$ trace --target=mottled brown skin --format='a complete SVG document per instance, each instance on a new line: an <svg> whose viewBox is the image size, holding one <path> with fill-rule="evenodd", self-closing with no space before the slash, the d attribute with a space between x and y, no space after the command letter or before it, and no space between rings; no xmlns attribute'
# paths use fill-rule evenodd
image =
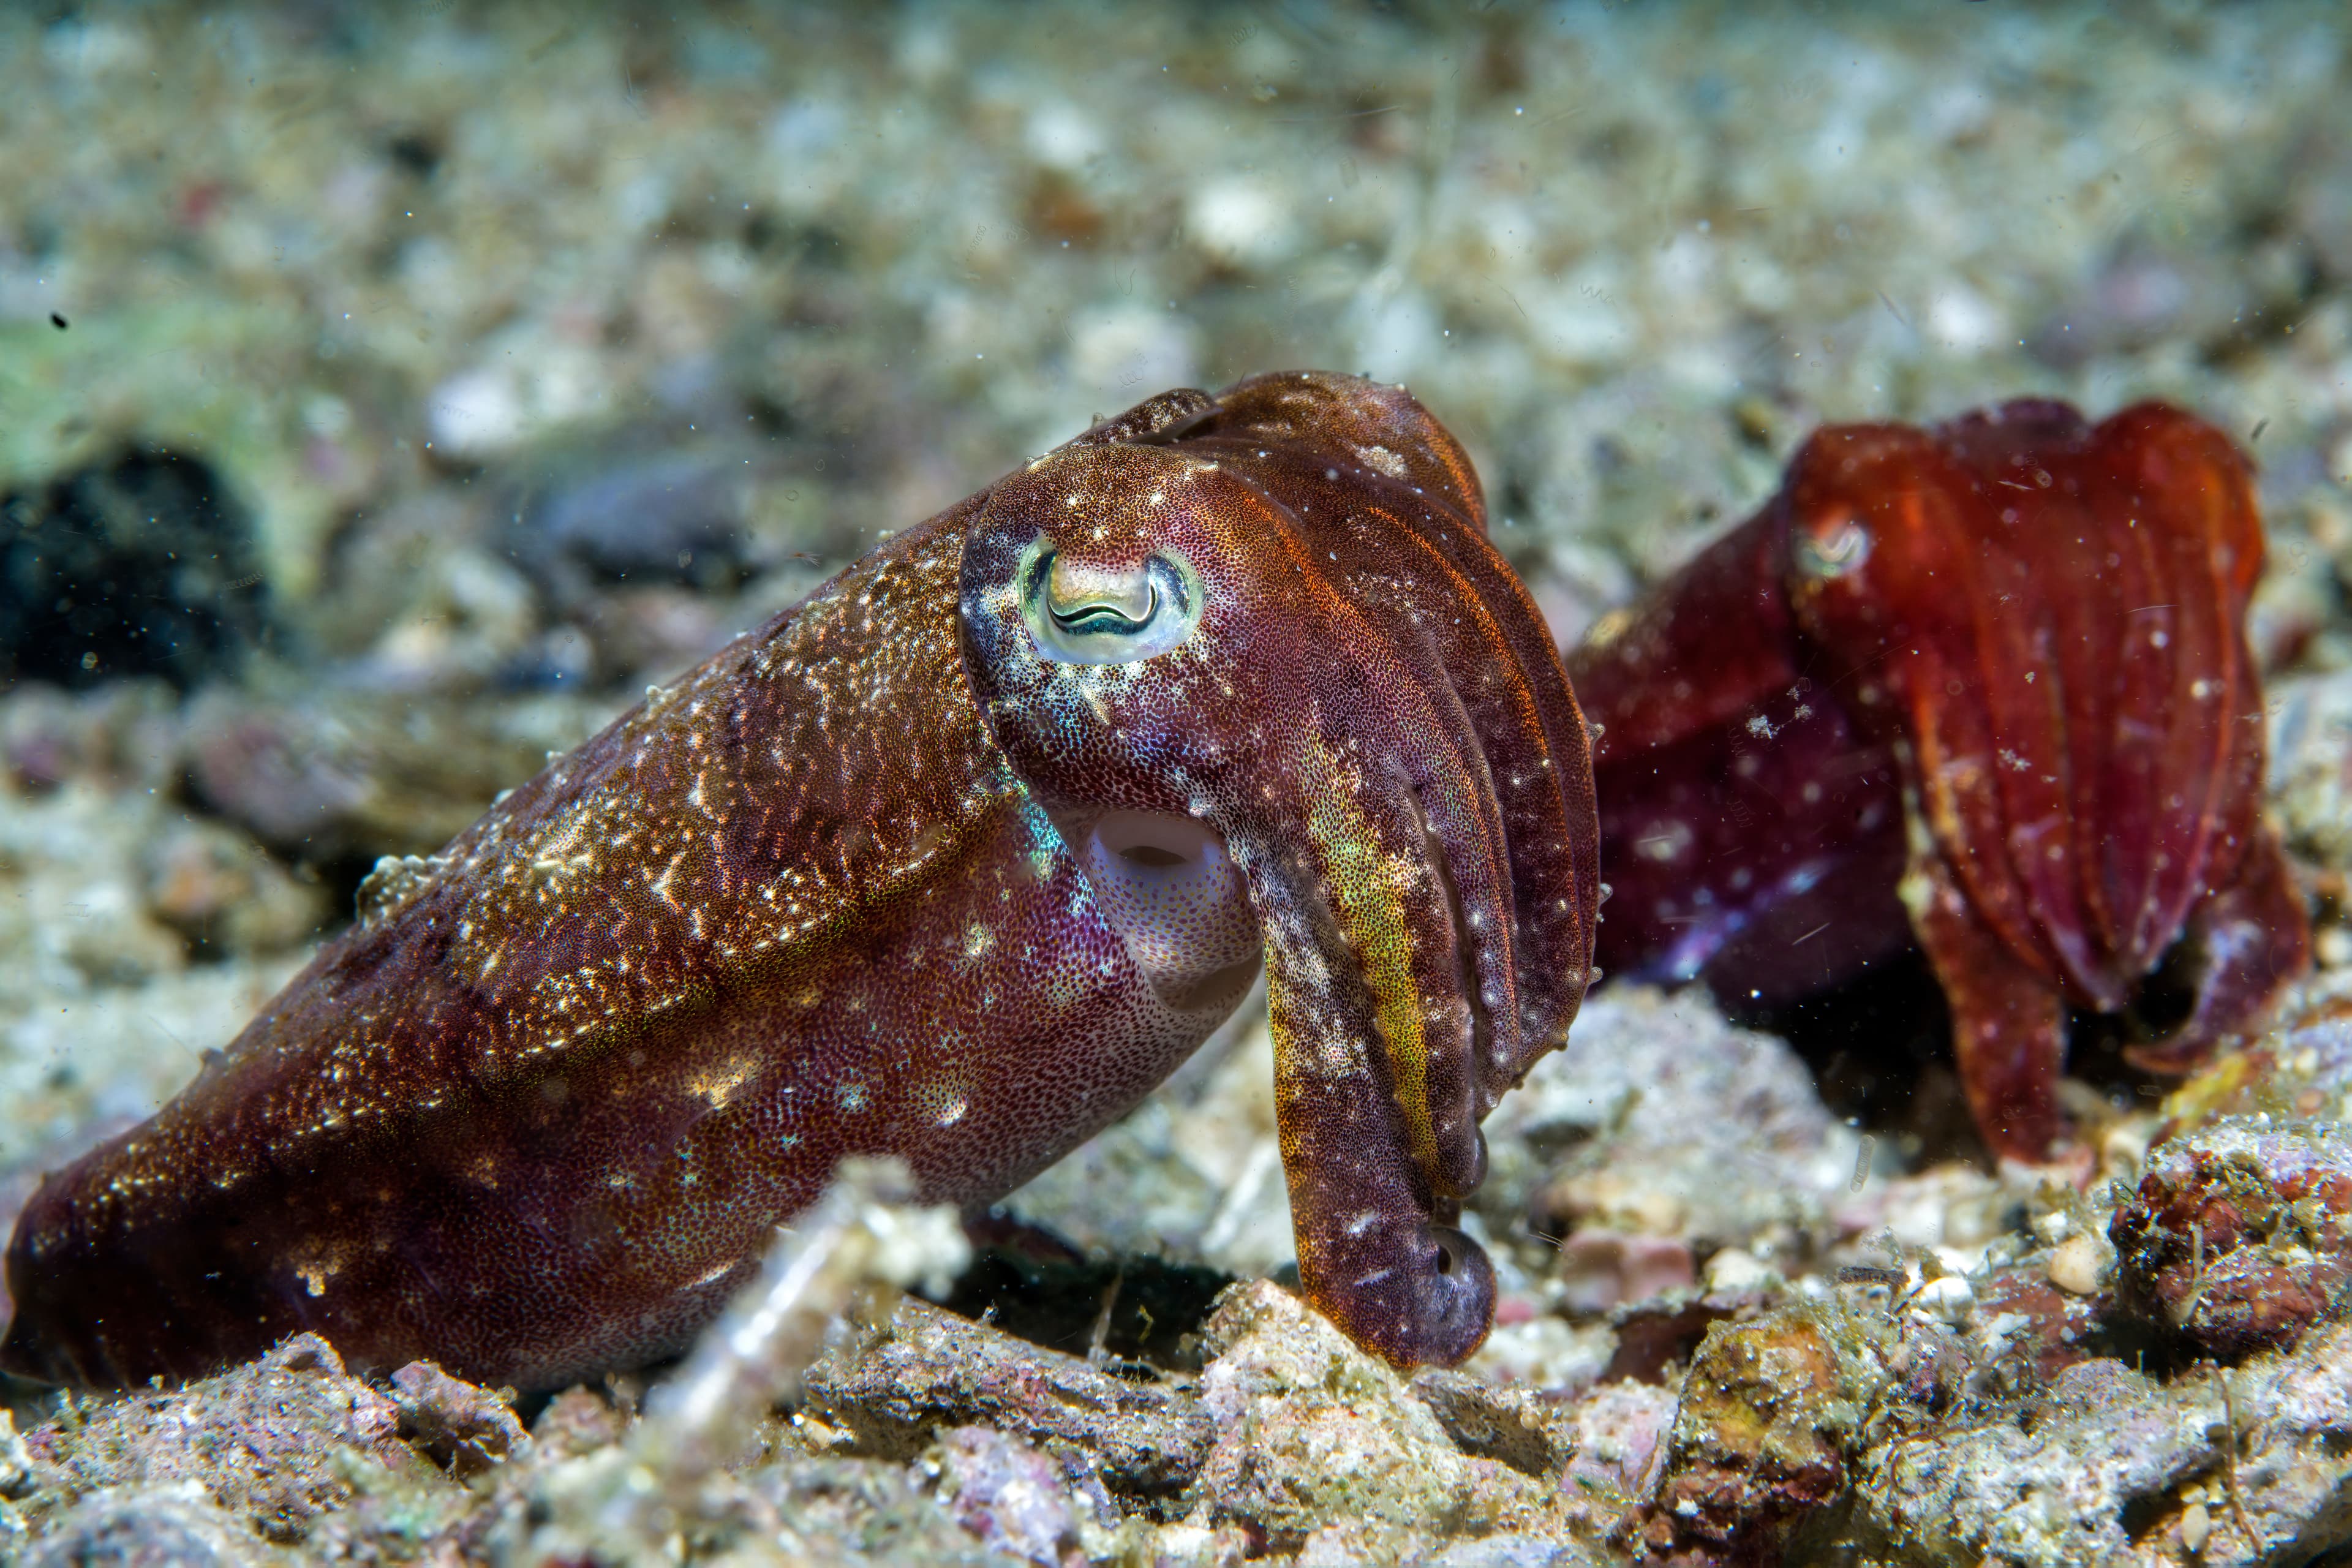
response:
<svg viewBox="0 0 2352 1568"><path fill-rule="evenodd" d="M1597 721L1596 775L1613 895L1599 946L1604 970L1669 981L1704 975L1719 992L1778 1001L1834 982L1913 940L1925 951L1951 1004L1958 1071L1985 1142L2001 1155L2048 1158L2065 1130L2057 1101L2068 1005L2116 1012L2184 937L2197 1000L2179 1028L2127 1054L2149 1070L2184 1071L2253 1021L2308 958L2307 915L2262 810L2263 702L2242 623L2264 548L2250 470L2225 437L2189 414L2147 403L2093 426L2064 404L2023 400L1930 430L1892 425L1828 426L1806 442L1773 501L1570 656L1571 677Z"/></svg>
<svg viewBox="0 0 2352 1568"><path fill-rule="evenodd" d="M8 1367L52 1380L115 1384L196 1373L312 1329L364 1368L427 1357L475 1381L547 1388L685 1344L846 1153L900 1154L929 1199L970 1204L1003 1194L1136 1103L1239 1004L1266 952L1302 1279L1312 1300L1360 1342L1399 1363L1459 1361L1487 1331L1492 1270L1450 1223L1484 1171L1477 1121L1536 1056L1562 1039L1590 968L1596 845L1583 722L1530 601L1485 540L1477 483L1457 445L1403 392L1346 377L1295 373L1153 398L877 549L798 608L746 636L521 787L432 860L380 867L355 927L331 945L160 1115L45 1182L10 1243Z"/></svg>

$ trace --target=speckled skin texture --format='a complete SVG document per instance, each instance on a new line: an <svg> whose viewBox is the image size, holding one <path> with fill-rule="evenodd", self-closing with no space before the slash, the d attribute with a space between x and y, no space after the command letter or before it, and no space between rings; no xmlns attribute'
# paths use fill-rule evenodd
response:
<svg viewBox="0 0 2352 1568"><path fill-rule="evenodd" d="M1134 1104L1234 1008L1267 955L1302 1279L1311 1298L1360 1342L1397 1362L1460 1360L1486 1332L1492 1270L1449 1223L1484 1171L1478 1120L1570 1022L1591 962L1596 842L1584 725L1530 601L1486 542L1477 483L1457 445L1403 392L1346 377L1295 373L1152 399L882 546L796 609L744 637L514 792L435 858L380 867L355 927L331 946L158 1116L45 1182L10 1244L8 1366L43 1378L104 1384L192 1374L303 1329L321 1331L361 1368L429 1357L475 1381L548 1387L681 1347L847 1152L898 1153L930 1199L976 1203L1005 1193Z"/></svg>
<svg viewBox="0 0 2352 1568"><path fill-rule="evenodd" d="M1957 1059L1979 1131L1998 1154L2047 1158L2065 1131L2056 1100L2068 1005L2118 1011L2185 935L2196 1003L2176 1031L2127 1053L2150 1070L2184 1070L2258 1016L2308 957L2307 917L2261 807L2264 715L2242 625L2264 546L2248 466L2224 436L2189 415L2147 403L2092 426L2064 404L2021 400L1929 430L1896 426L1828 426L1806 442L1773 501L1571 656L1570 673L1601 729L1595 759L1612 897L1600 942L1603 968L1663 980L1705 975L1721 993L1783 999L1838 980L1913 940L1927 952L1952 1006Z"/></svg>

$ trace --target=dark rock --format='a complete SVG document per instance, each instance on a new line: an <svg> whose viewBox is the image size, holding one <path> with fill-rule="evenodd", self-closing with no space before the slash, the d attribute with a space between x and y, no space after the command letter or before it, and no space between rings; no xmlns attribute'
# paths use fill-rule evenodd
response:
<svg viewBox="0 0 2352 1568"><path fill-rule="evenodd" d="M1637 1543L1654 1558L1677 1563L1765 1563L1778 1561L1781 1547L1810 1513L1840 1496L1847 1484L1847 1446L1859 1426L1862 1408L1850 1371L1826 1324L1807 1306L1797 1304L1748 1324L1720 1324L1709 1331L1692 1362L1655 1490L1635 1525Z"/></svg>
<svg viewBox="0 0 2352 1568"><path fill-rule="evenodd" d="M210 468L194 458L163 450L131 449L34 489L0 495L0 687L37 679L77 689L126 676L158 675L184 690L212 675L232 671L248 650L268 639L270 625L268 594L247 519Z"/></svg>
<svg viewBox="0 0 2352 1568"><path fill-rule="evenodd" d="M741 456L726 452L668 452L633 457L563 479L545 490L522 514L519 555L534 569L552 578L560 597L575 597L588 581L678 584L708 590L731 590L752 572L745 532L746 468Z"/></svg>
<svg viewBox="0 0 2352 1568"><path fill-rule="evenodd" d="M1600 1377L1604 1384L1630 1378L1647 1383L1664 1383L1670 1367L1686 1361L1716 1322L1752 1319L1764 1302L1760 1290L1709 1292L1685 1288L1618 1308L1610 1315L1617 1347Z"/></svg>
<svg viewBox="0 0 2352 1568"><path fill-rule="evenodd" d="M366 1498L398 1497L401 1507L420 1522L455 1509L464 1498L400 1439L400 1410L389 1397L347 1373L334 1349L317 1335L296 1334L263 1358L182 1389L134 1394L50 1422L26 1436L42 1491L27 1510L37 1515L49 1504L98 1492L117 1496L143 1489L177 1489L181 1494L204 1497L265 1539L289 1544L305 1540L318 1521Z"/></svg>
<svg viewBox="0 0 2352 1568"><path fill-rule="evenodd" d="M226 1511L181 1488L161 1486L108 1490L83 1501L58 1517L21 1563L23 1568L248 1568L280 1560L262 1547Z"/></svg>
<svg viewBox="0 0 2352 1568"><path fill-rule="evenodd" d="M1549 1481L1559 1475L1574 1447L1573 1435L1538 1395L1524 1388L1499 1386L1454 1371L1431 1368L1419 1371L1411 1381L1412 1391L1429 1407L1457 1447L1469 1456L1498 1461L1525 1475Z"/></svg>
<svg viewBox="0 0 2352 1568"><path fill-rule="evenodd" d="M1055 1568L1078 1552L1077 1521L1060 1467L1051 1458L1022 1440L984 1427L961 1427L946 1435L937 1450L949 1507L960 1524L992 1550L1048 1568Z"/></svg>
<svg viewBox="0 0 2352 1568"><path fill-rule="evenodd" d="M1046 1350L910 1298L884 1320L858 1321L806 1373L806 1413L852 1434L861 1450L885 1458L912 1459L941 1431L971 1425L991 1426L1038 1444L1070 1444L1094 1456L1103 1480L1114 1493L1137 1498L1170 1498L1190 1484L1215 1439L1212 1425L1186 1384L1168 1379L1135 1380L1097 1370L1082 1359Z"/></svg>
<svg viewBox="0 0 2352 1568"><path fill-rule="evenodd" d="M2254 1351L2291 1347L2317 1321L2336 1312L2352 1274L2352 1142L2336 1123L2272 1126L2266 1119L2223 1119L2168 1141L2152 1151L2137 1192L2116 1214L2109 1231L2119 1256L2119 1294L2126 1310L2204 1354L2234 1361Z"/></svg>
<svg viewBox="0 0 2352 1568"><path fill-rule="evenodd" d="M2112 1304L2103 1298L2076 1295L2053 1285L2042 1267L2002 1269L1976 1289L1978 1320L2002 1326L1999 1352L1988 1371L1998 1372L2017 1386L2050 1381L2068 1367L2090 1358L2098 1343L2102 1321Z"/></svg>
<svg viewBox="0 0 2352 1568"><path fill-rule="evenodd" d="M575 1458L600 1450L620 1441L628 1426L628 1416L611 1403L583 1386L574 1386L551 1400L533 1423L530 1435L535 1449L556 1458Z"/></svg>
<svg viewBox="0 0 2352 1568"><path fill-rule="evenodd" d="M1042 1226L1025 1225L1001 1210L996 1215L965 1225L978 1253L942 1304L966 1317L982 1318L1024 1339L1047 1346L1085 1346L1099 1329L1101 1347L1111 1354L1191 1371L1198 1366L1186 1343L1207 1318L1219 1294L1235 1280L1216 1268L1153 1257L1087 1258Z"/></svg>
<svg viewBox="0 0 2352 1568"><path fill-rule="evenodd" d="M392 1397L399 1412L401 1436L457 1478L469 1478L504 1461L530 1440L505 1397L448 1375L433 1363L419 1361L405 1365L392 1375Z"/></svg>

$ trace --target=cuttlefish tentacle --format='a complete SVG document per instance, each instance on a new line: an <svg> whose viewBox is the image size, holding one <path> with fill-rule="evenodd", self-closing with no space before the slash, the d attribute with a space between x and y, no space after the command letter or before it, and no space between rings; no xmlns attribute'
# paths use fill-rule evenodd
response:
<svg viewBox="0 0 2352 1568"><path fill-rule="evenodd" d="M1399 1363L1460 1360L1483 1338L1492 1310L1492 1269L1452 1223L1485 1170L1478 1124L1500 1075L1514 1077L1564 1028L1590 965L1591 810L1581 721L1524 595L1489 595L1430 546L1442 534L1463 560L1489 550L1460 490L1417 489L1386 468L1453 485L1452 469L1372 422L1393 462L1367 473L1349 447L1317 444L1313 411L1339 378L1297 378L1287 428L1224 428L1222 414L1191 415L1182 442L1085 458L1066 447L1004 483L971 525L964 559L966 660L994 735L1034 791L1058 815L1112 808L1192 815L1213 830L1245 879L1265 947L1277 1060L1277 1104L1305 1289L1356 1338ZM1196 584L1189 634L1162 648L1156 626L1129 632L1150 655L1117 664L1071 647L1043 559L1080 561L1069 581ZM1549 703L1517 649L1541 649ZM1262 409L1284 389L1244 384Z"/></svg>
<svg viewBox="0 0 2352 1568"><path fill-rule="evenodd" d="M2157 1073L2185 1073L2203 1063L2219 1042L2260 1016L2271 997L2303 970L2308 959L2307 914L2302 892L2277 841L2264 830L2251 841L2236 879L2191 907L2184 934L2190 952L2186 981L2194 990L2195 1001L2188 1017L2165 1037L2126 1046L2123 1054L2136 1068Z"/></svg>
<svg viewBox="0 0 2352 1568"><path fill-rule="evenodd" d="M2018 962L2011 947L1978 918L1967 893L1942 858L1919 857L1903 879L1902 894L1922 946L1931 956L1952 1012L1954 1057L1975 1123L1998 1148L2045 1149L2063 1129L2057 1090L2065 1056L2065 998L2058 984L2034 965Z"/></svg>

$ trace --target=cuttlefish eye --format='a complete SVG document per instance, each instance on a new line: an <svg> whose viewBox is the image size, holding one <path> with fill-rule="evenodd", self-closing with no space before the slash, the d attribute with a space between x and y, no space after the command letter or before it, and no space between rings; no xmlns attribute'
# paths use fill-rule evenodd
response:
<svg viewBox="0 0 2352 1568"><path fill-rule="evenodd" d="M1806 576L1817 580L1832 580L1851 574L1867 563L1872 548L1871 531L1862 521L1849 513L1797 528L1792 546L1797 570Z"/></svg>
<svg viewBox="0 0 2352 1568"><path fill-rule="evenodd" d="M1183 643L1198 623L1203 596L1197 573L1179 552L1158 551L1137 565L1113 568L1092 564L1061 553L1041 537L1026 553L1021 574L1023 616L1040 655L1053 661L1079 664L1122 664L1152 658Z"/></svg>

